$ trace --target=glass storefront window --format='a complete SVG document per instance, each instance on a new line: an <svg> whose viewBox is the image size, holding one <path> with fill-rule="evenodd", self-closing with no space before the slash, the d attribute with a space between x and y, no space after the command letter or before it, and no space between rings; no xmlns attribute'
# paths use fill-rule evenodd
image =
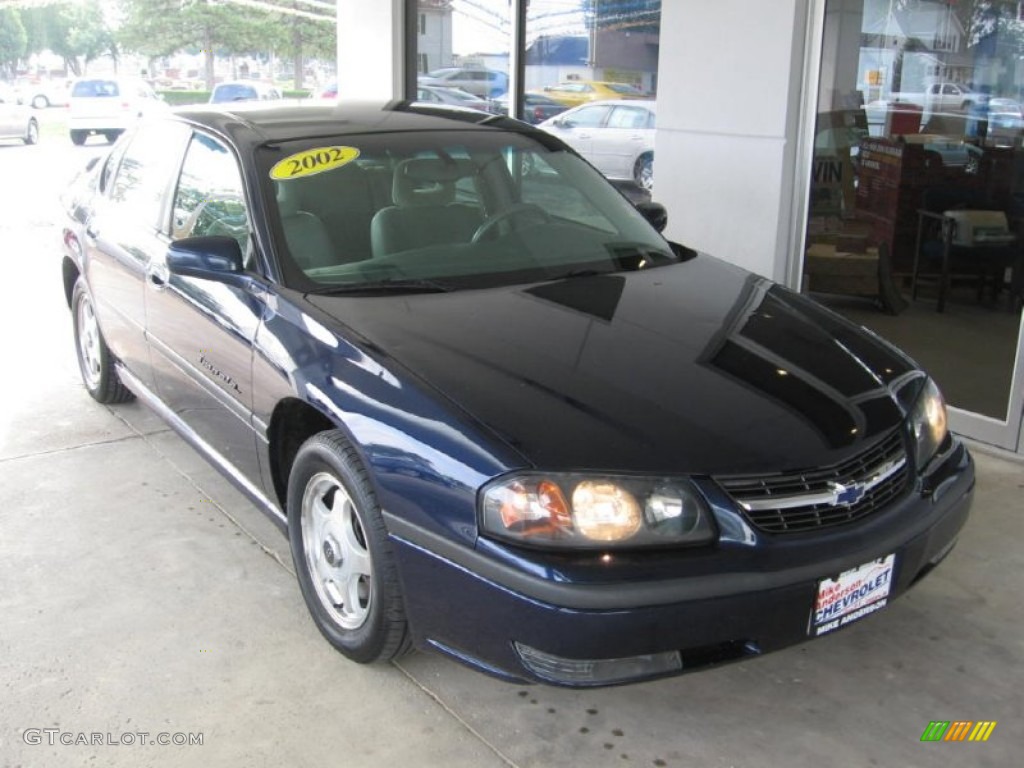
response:
<svg viewBox="0 0 1024 768"><path fill-rule="evenodd" d="M611 180L643 195L653 189L654 143L661 13L661 0L530 0L527 10L524 88L525 92L521 119L540 125L572 146ZM598 109L593 105L610 101L642 101L635 110Z"/></svg>
<svg viewBox="0 0 1024 768"><path fill-rule="evenodd" d="M412 6L414 14L417 81L417 99L425 102L446 104L497 112L499 100L507 95L510 81L509 74L511 35L511 7L508 0L475 0L468 2L453 0L417 0Z"/></svg>
<svg viewBox="0 0 1024 768"><path fill-rule="evenodd" d="M1024 59L1024 4L1013 0L827 0L804 269L804 286L820 301L901 346L937 378L952 406L1001 421L1007 421L1024 291Z"/></svg>
<svg viewBox="0 0 1024 768"><path fill-rule="evenodd" d="M439 0L417 0L409 6L415 14L413 23L417 77L416 99L425 102L455 104L494 113L509 114L512 20L521 6L526 5L523 95L518 118L539 126L566 141L632 198L648 199L654 178L654 147L661 10L661 0ZM621 102L635 105L629 109L621 108Z"/></svg>

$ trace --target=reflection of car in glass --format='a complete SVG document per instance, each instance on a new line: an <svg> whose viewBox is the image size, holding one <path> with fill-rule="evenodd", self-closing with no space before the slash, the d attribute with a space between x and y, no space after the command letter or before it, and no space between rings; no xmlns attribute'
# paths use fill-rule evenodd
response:
<svg viewBox="0 0 1024 768"><path fill-rule="evenodd" d="M545 95L569 107L600 100L631 99L646 99L650 97L634 86L622 83L578 80L560 83L556 85L544 86L543 91Z"/></svg>
<svg viewBox="0 0 1024 768"><path fill-rule="evenodd" d="M84 386L96 401L113 404L138 395L287 533L300 588L318 630L342 653L360 663L391 659L415 644L506 679L589 687L663 676L750 657L827 634L887 606L947 556L968 516L975 479L970 455L946 427L946 410L935 383L892 345L770 281L663 239L665 209L652 203L637 209L563 143L513 119L396 101L387 107L239 105L227 111L191 110L140 125L70 190L62 277Z"/></svg>
<svg viewBox="0 0 1024 768"><path fill-rule="evenodd" d="M460 89L436 86L417 85L417 101L425 103L441 104L464 107L486 112L490 112L494 109L491 102Z"/></svg>
<svg viewBox="0 0 1024 768"><path fill-rule="evenodd" d="M316 97L322 99L336 99L338 95L338 87L336 81L332 81L316 92Z"/></svg>
<svg viewBox="0 0 1024 768"><path fill-rule="evenodd" d="M39 130L38 123L28 107L21 103L15 91L4 84L0 83L0 139L20 139L26 144L36 144L39 137Z"/></svg>
<svg viewBox="0 0 1024 768"><path fill-rule="evenodd" d="M502 71L483 68L463 67L452 67L434 70L424 75L419 75L418 84L455 88L459 88L480 98L492 98L508 91L508 75Z"/></svg>
<svg viewBox="0 0 1024 768"><path fill-rule="evenodd" d="M83 144L89 135L101 134L111 143L124 131L140 118L166 111L168 107L145 82L137 78L104 77L79 79L72 85L69 106L69 130L71 141L77 145Z"/></svg>
<svg viewBox="0 0 1024 768"><path fill-rule="evenodd" d="M524 96L523 109L523 121L533 124L537 124L566 111L567 107L563 104L541 94L526 92ZM494 99L495 111L504 115L508 115L509 105L509 97L507 93Z"/></svg>
<svg viewBox="0 0 1024 768"><path fill-rule="evenodd" d="M209 103L218 103L244 101L254 101L280 99L282 95L279 89L271 84L254 81L235 81L233 82L225 82L215 85L210 97Z"/></svg>
<svg viewBox="0 0 1024 768"><path fill-rule="evenodd" d="M541 123L539 127L560 138L573 147L609 179L634 181L645 189L652 189L656 111L656 101L625 101L615 100L582 105Z"/></svg>

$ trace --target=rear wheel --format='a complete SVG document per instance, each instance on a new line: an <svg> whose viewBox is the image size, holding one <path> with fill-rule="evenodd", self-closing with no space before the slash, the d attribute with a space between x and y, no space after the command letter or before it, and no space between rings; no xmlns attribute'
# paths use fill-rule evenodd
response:
<svg viewBox="0 0 1024 768"><path fill-rule="evenodd" d="M49 107L50 104L46 96L41 94L35 96L32 101L32 107L36 109L43 109Z"/></svg>
<svg viewBox="0 0 1024 768"><path fill-rule="evenodd" d="M74 145L79 146L83 145L88 135L86 131L78 130L70 130L70 139Z"/></svg>
<svg viewBox="0 0 1024 768"><path fill-rule="evenodd" d="M72 298L73 325L77 359L84 385L91 396L99 402L108 404L128 402L133 398L133 394L120 381L111 355L102 336L95 314L93 302L83 279L79 278L75 285Z"/></svg>
<svg viewBox="0 0 1024 768"><path fill-rule="evenodd" d="M634 169L634 178L637 184L642 188L649 191L653 188L653 154L644 154L636 162Z"/></svg>
<svg viewBox="0 0 1024 768"><path fill-rule="evenodd" d="M372 484L357 454L340 431L327 431L311 437L298 451L289 480L287 502L289 535L294 566L305 602L320 632L340 653L361 664L389 660L407 651L410 644L397 568Z"/></svg>
<svg viewBox="0 0 1024 768"><path fill-rule="evenodd" d="M106 139L108 143L114 143L121 133L121 131L112 130L110 131L104 131L103 134Z"/></svg>
<svg viewBox="0 0 1024 768"><path fill-rule="evenodd" d="M39 130L37 122L33 118L29 123L25 136L23 140L26 145L33 145L37 143L39 139Z"/></svg>

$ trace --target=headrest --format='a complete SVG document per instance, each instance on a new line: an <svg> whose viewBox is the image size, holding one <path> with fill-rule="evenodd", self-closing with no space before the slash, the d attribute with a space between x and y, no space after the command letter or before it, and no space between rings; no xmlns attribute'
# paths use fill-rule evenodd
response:
<svg viewBox="0 0 1024 768"><path fill-rule="evenodd" d="M299 202L297 191L291 183L287 181L276 181L276 196L280 217L283 219L293 217L299 213Z"/></svg>
<svg viewBox="0 0 1024 768"><path fill-rule="evenodd" d="M443 205L451 202L454 198L454 181L472 173L472 168L453 160L446 160L431 158L416 158L400 162L395 168L392 195L396 206Z"/></svg>

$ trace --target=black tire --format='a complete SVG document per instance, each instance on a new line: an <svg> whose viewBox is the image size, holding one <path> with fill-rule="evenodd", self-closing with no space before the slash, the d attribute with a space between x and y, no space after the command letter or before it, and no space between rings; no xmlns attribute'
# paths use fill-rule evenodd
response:
<svg viewBox="0 0 1024 768"><path fill-rule="evenodd" d="M23 140L26 145L33 145L39 142L39 129L38 124L35 119L30 119L28 127L25 136Z"/></svg>
<svg viewBox="0 0 1024 768"><path fill-rule="evenodd" d="M76 356L83 382L88 392L96 401L106 404L124 403L133 399L134 395L121 382L116 371L114 359L106 345L96 321L92 298L83 279L79 277L74 287L71 306L72 312Z"/></svg>
<svg viewBox="0 0 1024 768"><path fill-rule="evenodd" d="M298 450L289 479L287 497L288 525L292 556L301 591L311 615L320 632L341 654L358 663L384 662L408 652L411 642L394 555L371 481L356 451L339 430L315 434ZM338 599L343 588L350 600Z"/></svg>
<svg viewBox="0 0 1024 768"><path fill-rule="evenodd" d="M74 145L79 146L83 145L88 135L87 131L77 130L70 130L70 139Z"/></svg>
<svg viewBox="0 0 1024 768"><path fill-rule="evenodd" d="M653 187L653 154L649 153L641 156L637 159L634 169L634 179L638 186L645 190L650 191Z"/></svg>
<svg viewBox="0 0 1024 768"><path fill-rule="evenodd" d="M33 98L31 103L32 107L38 110L47 108L51 105L48 99L45 95L39 94L41 95L37 95Z"/></svg>
<svg viewBox="0 0 1024 768"><path fill-rule="evenodd" d="M113 130L109 131L104 131L103 134L106 139L108 143L113 144L121 134L121 131Z"/></svg>

